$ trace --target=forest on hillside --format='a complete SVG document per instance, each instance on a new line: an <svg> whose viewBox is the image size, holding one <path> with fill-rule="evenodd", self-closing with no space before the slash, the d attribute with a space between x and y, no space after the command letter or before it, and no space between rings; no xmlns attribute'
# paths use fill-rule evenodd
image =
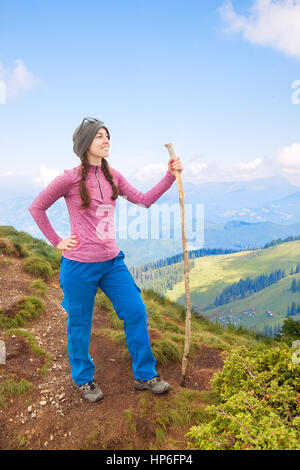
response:
<svg viewBox="0 0 300 470"><path fill-rule="evenodd" d="M154 262L148 263L144 265L136 267L130 267L129 270L135 280L141 288L153 289L156 293L163 294L169 289L172 289L175 284L182 281L184 277L184 254L180 253L171 257L164 258ZM195 266L195 259L199 257L226 254L235 253L241 250L224 249L220 248L208 249L200 248L202 249L190 250L188 251L189 259L189 267L191 271Z"/></svg>
<svg viewBox="0 0 300 470"><path fill-rule="evenodd" d="M277 271L272 271L269 275L263 274L252 279L249 276L245 279L241 279L237 282L225 287L220 294L216 298L213 305L216 306L223 305L239 299L242 299L259 291L277 282L286 276L284 271L280 269L276 270Z"/></svg>

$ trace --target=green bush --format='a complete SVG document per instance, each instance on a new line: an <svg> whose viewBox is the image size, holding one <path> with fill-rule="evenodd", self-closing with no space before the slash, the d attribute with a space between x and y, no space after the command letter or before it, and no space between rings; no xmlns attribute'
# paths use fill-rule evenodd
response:
<svg viewBox="0 0 300 470"><path fill-rule="evenodd" d="M232 449L237 450L245 449L260 450L299 449L300 439L299 428L300 366L292 362L291 358L292 352L285 343L267 346L260 345L251 350L241 347L237 348L230 353L225 361L223 370L215 374L211 382L213 389L217 394L220 400L220 404L207 407L211 420L203 425L193 426L187 434L193 441L188 444L204 450Z"/></svg>
<svg viewBox="0 0 300 470"><path fill-rule="evenodd" d="M200 449L205 450L244 450L248 449L257 450L284 450L286 449L295 450L299 449L299 433L292 422L288 426L280 417L273 408L268 406L263 402L243 391L238 394L233 396L223 405L206 407L206 411L210 412L212 419L208 424L204 424L200 426L193 426L187 434L188 437L192 438L195 446Z"/></svg>
<svg viewBox="0 0 300 470"><path fill-rule="evenodd" d="M300 336L300 321L295 320L290 318L288 318L283 321L283 324L279 333L275 336L275 340L284 342L291 346L292 342L296 340L299 340Z"/></svg>

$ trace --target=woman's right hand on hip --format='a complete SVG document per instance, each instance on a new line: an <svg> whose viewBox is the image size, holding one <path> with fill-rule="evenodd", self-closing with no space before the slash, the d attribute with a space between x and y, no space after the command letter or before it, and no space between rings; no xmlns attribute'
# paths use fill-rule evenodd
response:
<svg viewBox="0 0 300 470"><path fill-rule="evenodd" d="M74 248L78 246L79 242L77 239L76 241L77 235L71 235L71 236L60 241L56 248L63 250L67 250L70 251Z"/></svg>

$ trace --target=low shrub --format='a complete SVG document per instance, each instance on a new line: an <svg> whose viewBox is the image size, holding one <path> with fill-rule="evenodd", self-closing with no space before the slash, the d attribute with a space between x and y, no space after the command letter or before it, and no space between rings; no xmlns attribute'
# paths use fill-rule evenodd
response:
<svg viewBox="0 0 300 470"><path fill-rule="evenodd" d="M245 449L258 450L286 450L299 449L300 429L299 403L300 399L300 366L293 363L291 357L292 353L288 346L284 344L260 345L250 350L244 347L235 348L226 358L223 370L215 374L211 382L213 389L217 394L220 400L220 404L207 407L210 417L210 422L192 427L186 436L192 439L188 447L194 447L204 450L215 450L226 449L241 450Z"/></svg>

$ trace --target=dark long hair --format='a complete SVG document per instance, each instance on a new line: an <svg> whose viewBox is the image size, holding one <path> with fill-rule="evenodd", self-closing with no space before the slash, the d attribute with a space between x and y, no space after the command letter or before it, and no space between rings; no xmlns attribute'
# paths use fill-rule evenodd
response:
<svg viewBox="0 0 300 470"><path fill-rule="evenodd" d="M90 164L89 164L87 155L85 153L81 158L81 180L80 182L79 191L82 202L80 209L89 208L91 200L89 192L85 182ZM118 187L114 184L112 175L109 164L105 158L102 158L101 164L101 168L107 181L111 184L112 188L113 194L111 198L113 200L117 199L119 194Z"/></svg>

